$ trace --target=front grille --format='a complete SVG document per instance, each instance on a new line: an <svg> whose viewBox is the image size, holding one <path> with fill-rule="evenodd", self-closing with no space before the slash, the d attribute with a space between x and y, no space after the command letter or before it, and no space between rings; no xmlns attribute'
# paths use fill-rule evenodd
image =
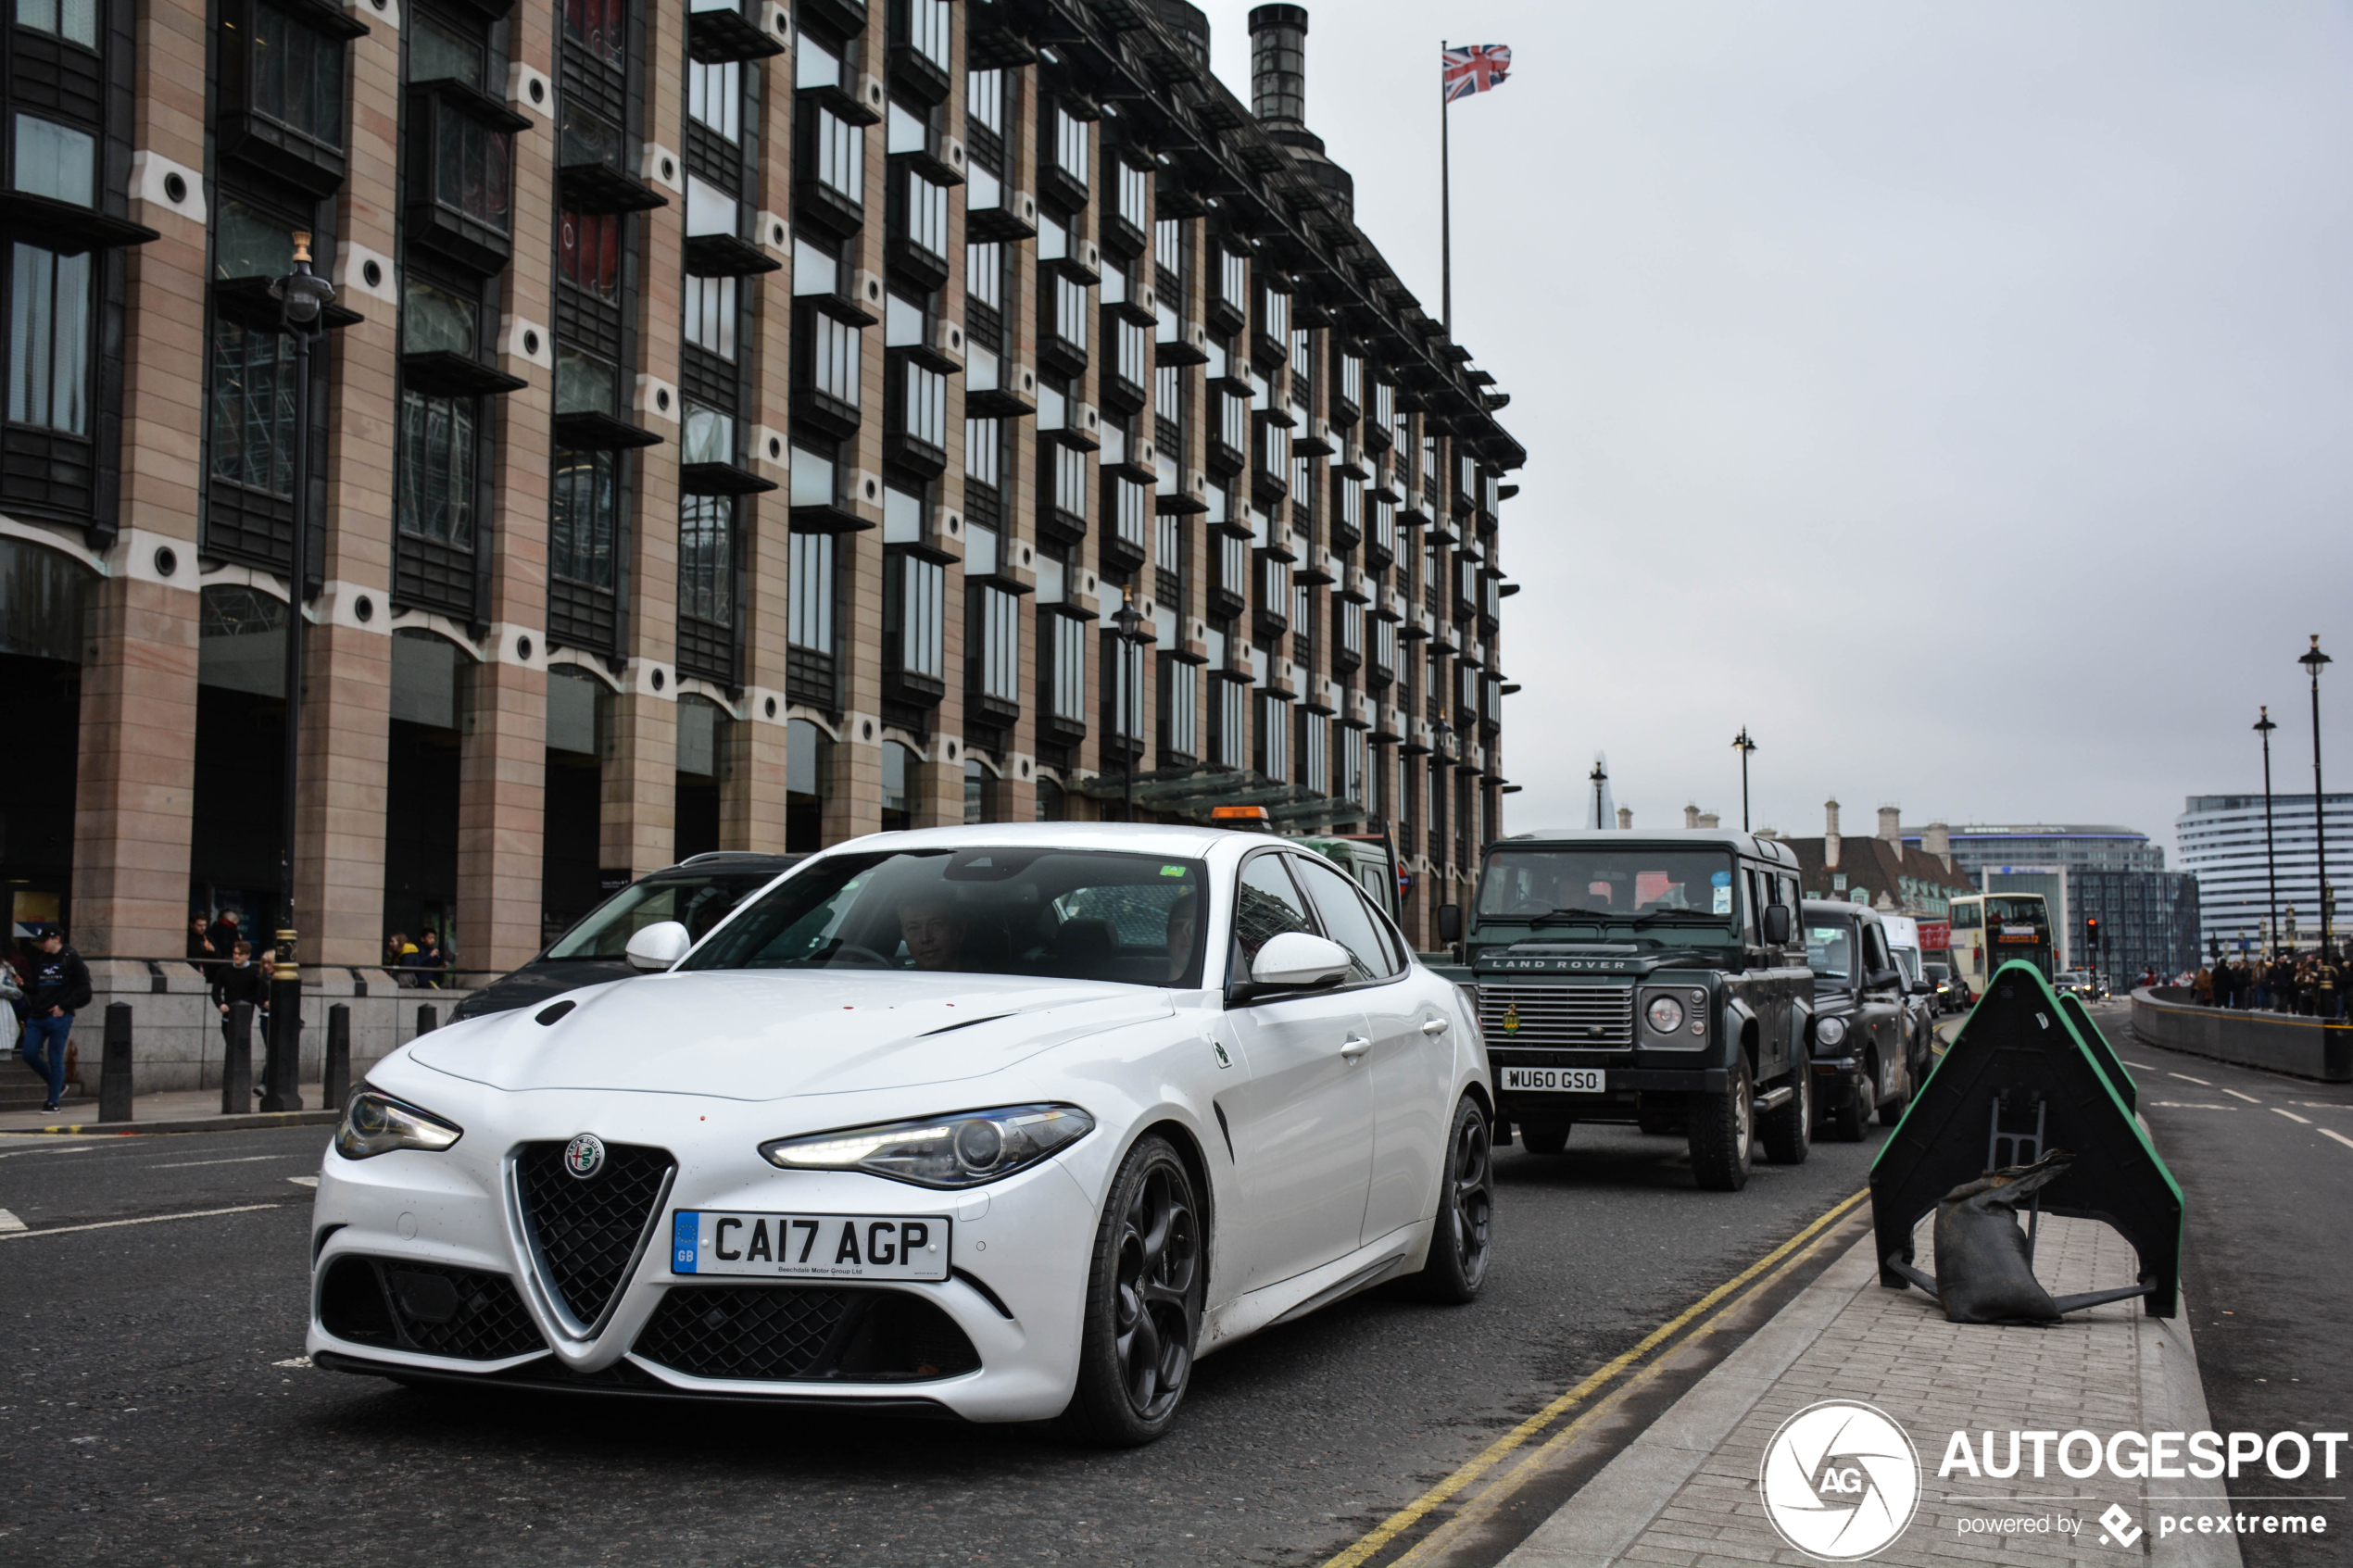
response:
<svg viewBox="0 0 2353 1568"><path fill-rule="evenodd" d="M633 1346L635 1353L654 1363L697 1377L754 1381L920 1381L956 1375L978 1368L979 1359L968 1337L942 1310L927 1299L901 1291L820 1286L756 1285L673 1286Z"/></svg>
<svg viewBox="0 0 2353 1568"><path fill-rule="evenodd" d="M659 1219L658 1207L675 1162L668 1151L653 1147L608 1144L606 1162L595 1176L576 1179L564 1168L562 1142L523 1144L516 1166L522 1214L547 1284L580 1324L595 1325L614 1298L652 1224Z"/></svg>
<svg viewBox="0 0 2353 1568"><path fill-rule="evenodd" d="M326 1332L349 1342L389 1347L472 1361L495 1361L545 1349L545 1345L511 1280L506 1276L434 1264L360 1257L344 1257L331 1265L321 1289L320 1319Z"/></svg>
<svg viewBox="0 0 2353 1568"><path fill-rule="evenodd" d="M1588 985L1509 985L1482 982L1478 988L1478 1013L1481 1031L1490 1047L1524 1046L1560 1048L1630 1048L1633 1041L1633 992L1629 987Z"/></svg>

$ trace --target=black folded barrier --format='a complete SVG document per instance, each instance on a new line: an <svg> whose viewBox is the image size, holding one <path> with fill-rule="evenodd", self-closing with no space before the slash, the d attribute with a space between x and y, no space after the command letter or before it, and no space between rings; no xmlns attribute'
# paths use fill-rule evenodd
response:
<svg viewBox="0 0 2353 1568"><path fill-rule="evenodd" d="M2060 1299L2061 1311L2134 1295L2143 1295L2148 1315L2171 1318L2177 1311L2183 1218L2182 1192L2144 1133L2127 1097L2137 1097L2115 1059L2078 1002L2070 1008L2029 964L2014 960L1996 972L1977 1006L1873 1162L1870 1184L1881 1284L1893 1287L1917 1285L1934 1293L1934 1283L1914 1267L1914 1228L1953 1189L2005 1168L2032 1164L2056 1149L2070 1151L2073 1163L2036 1196L2041 1210L2108 1223L2134 1248L2140 1284L2132 1289Z"/></svg>

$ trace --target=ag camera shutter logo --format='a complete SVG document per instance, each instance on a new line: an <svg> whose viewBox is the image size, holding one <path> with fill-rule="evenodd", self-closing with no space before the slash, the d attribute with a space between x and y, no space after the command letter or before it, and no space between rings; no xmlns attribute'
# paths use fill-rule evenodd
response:
<svg viewBox="0 0 2353 1568"><path fill-rule="evenodd" d="M1769 1522L1790 1547L1817 1559L1843 1562L1869 1557L1896 1540L1911 1524L1921 1489L1919 1453L1901 1426L1875 1407L1852 1401L1828 1400L1805 1408L1781 1424L1767 1446L1760 1468L1760 1492Z"/></svg>

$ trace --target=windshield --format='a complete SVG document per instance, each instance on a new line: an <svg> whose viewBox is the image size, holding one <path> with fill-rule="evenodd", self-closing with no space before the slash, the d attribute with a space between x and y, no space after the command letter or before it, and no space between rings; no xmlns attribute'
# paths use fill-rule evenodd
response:
<svg viewBox="0 0 2353 1568"><path fill-rule="evenodd" d="M1575 920L1629 921L1638 916L1690 913L1714 921L1728 919L1735 912L1730 856L1712 850L1612 846L1541 850L1499 850L1490 855L1481 877L1476 909L1480 920L1540 922Z"/></svg>
<svg viewBox="0 0 2353 1568"><path fill-rule="evenodd" d="M684 970L783 969L883 969L1068 978L1193 989L1202 972L1201 910L1209 878L1202 861L1125 853L1048 849L1027 846L826 856L754 903L679 966Z"/></svg>
<svg viewBox="0 0 2353 1568"><path fill-rule="evenodd" d="M767 884L777 872L651 878L628 885L588 914L544 954L546 960L621 959L635 934L655 923L674 920L686 925L691 937L699 940L746 897Z"/></svg>
<svg viewBox="0 0 2353 1568"><path fill-rule="evenodd" d="M1917 950L1899 947L1892 947L1890 950L1908 981L1917 981L1922 978L1921 964Z"/></svg>
<svg viewBox="0 0 2353 1568"><path fill-rule="evenodd" d="M2041 897L1991 897L1986 901L1986 922L1996 929L1998 940L2024 939L2029 940L2043 936L2047 930L2048 919L2046 905Z"/></svg>
<svg viewBox="0 0 2353 1568"><path fill-rule="evenodd" d="M1808 966L1818 978L1843 980L1851 979L1855 972L1855 943L1853 927L1843 923L1809 924L1806 931Z"/></svg>

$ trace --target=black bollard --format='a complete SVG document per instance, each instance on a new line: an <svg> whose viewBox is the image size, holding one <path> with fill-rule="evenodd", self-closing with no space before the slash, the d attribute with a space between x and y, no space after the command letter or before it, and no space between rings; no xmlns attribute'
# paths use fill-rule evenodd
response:
<svg viewBox="0 0 2353 1568"><path fill-rule="evenodd" d="M328 1010L327 1035L322 1074L322 1109L342 1109L348 1097L350 1046L350 1010L346 1004L333 1004Z"/></svg>
<svg viewBox="0 0 2353 1568"><path fill-rule="evenodd" d="M106 1011L98 1120L103 1123L127 1123L132 1120L132 1005L122 1002L108 1003Z"/></svg>
<svg viewBox="0 0 2353 1568"><path fill-rule="evenodd" d="M419 1035L434 1031L437 1026L437 1007L429 1004L420 1006L417 1011L415 1034Z"/></svg>
<svg viewBox="0 0 2353 1568"><path fill-rule="evenodd" d="M221 1114L244 1114L251 1110L252 1044L254 1008L249 1001L233 1004L228 1013L222 1087Z"/></svg>
<svg viewBox="0 0 2353 1568"><path fill-rule="evenodd" d="M271 983L271 1023L265 1056L264 1093L258 1109L265 1112L295 1111L303 1109L299 1091L300 1035L303 1025L301 1011L301 986L296 967L292 962L280 962ZM281 932L282 944L290 943L292 933Z"/></svg>

